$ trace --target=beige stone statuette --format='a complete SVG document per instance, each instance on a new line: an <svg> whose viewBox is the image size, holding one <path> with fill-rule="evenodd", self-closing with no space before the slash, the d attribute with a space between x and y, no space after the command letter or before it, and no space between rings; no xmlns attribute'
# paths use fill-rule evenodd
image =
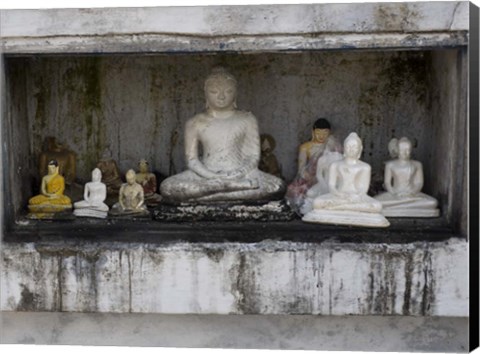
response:
<svg viewBox="0 0 480 354"><path fill-rule="evenodd" d="M84 190L84 200L80 201L74 203L74 215L81 217L106 218L107 217L109 208L104 202L107 196L107 192L106 185L101 182L102 175L100 169L96 168L92 171L92 181L87 183L86 184Z"/></svg>
<svg viewBox="0 0 480 354"><path fill-rule="evenodd" d="M371 177L371 169L370 165L360 160L362 149L362 144L361 140L356 133L352 133L345 139L344 146L344 159L332 162L329 167L328 180L329 193L321 195L315 198L313 202L313 209L301 219L306 222L330 224L362 226L371 227L386 227L390 225L389 223L381 213L382 207L381 203L367 195Z"/></svg>
<svg viewBox="0 0 480 354"><path fill-rule="evenodd" d="M440 213L437 207L438 203L436 199L421 192L424 182L423 167L420 162L410 159L412 148L412 144L408 138L404 137L397 141L398 158L387 162L385 166L385 171L384 184L386 191L376 196L375 199L381 202L383 206L383 215L390 217L438 217Z"/></svg>
<svg viewBox="0 0 480 354"><path fill-rule="evenodd" d="M134 170L131 169L126 172L126 181L128 182L123 184L120 189L118 203L114 204L111 210L110 214L114 216L129 215L134 215L143 214L148 215L149 213L146 206L144 202L144 194L143 187L136 182L136 174Z"/></svg>
<svg viewBox="0 0 480 354"><path fill-rule="evenodd" d="M186 123L185 132L185 152L188 170L170 177L163 181L160 188L162 197L167 201L174 203L236 202L269 200L281 198L285 187L281 179L261 171L258 168L260 157L260 145L259 132L256 118L251 112L236 110L237 80L223 69L217 69L205 81L204 89L206 98L206 111L196 115Z"/></svg>

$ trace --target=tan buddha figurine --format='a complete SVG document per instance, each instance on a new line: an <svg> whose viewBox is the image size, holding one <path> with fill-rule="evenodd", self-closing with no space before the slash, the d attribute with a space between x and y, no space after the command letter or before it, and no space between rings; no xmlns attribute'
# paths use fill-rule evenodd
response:
<svg viewBox="0 0 480 354"><path fill-rule="evenodd" d="M74 181L76 177L76 154L65 146L57 142L55 137L47 137L45 141L45 150L40 154L39 163L39 170L40 176L44 176L48 171L48 165L49 161L53 160L57 161L59 168L59 174L63 176L67 185L71 185Z"/></svg>
<svg viewBox="0 0 480 354"><path fill-rule="evenodd" d="M144 202L144 194L143 187L136 182L136 174L134 170L131 169L126 172L126 179L127 183L124 183L121 187L119 191L118 202L112 206L110 214L114 216L131 215L138 215L140 214L149 215L149 213Z"/></svg>
<svg viewBox="0 0 480 354"><path fill-rule="evenodd" d="M259 170L258 166L260 158L260 142L257 121L251 112L236 110L237 82L235 78L223 69L217 69L206 79L204 87L206 99L206 111L196 115L187 122L185 128L185 153L187 161L188 170L170 177L163 181L160 187L162 198L171 203L200 203L223 202L266 201L281 198L285 187L282 180Z"/></svg>
<svg viewBox="0 0 480 354"><path fill-rule="evenodd" d="M144 196L146 204L153 206L157 204L161 201L161 196L155 192L157 192L157 180L155 174L149 171L149 163L145 159L139 160L139 172L136 173L136 182L140 184L143 188L144 192Z"/></svg>
<svg viewBox="0 0 480 354"><path fill-rule="evenodd" d="M316 176L322 176L327 175L323 171L328 169L329 162L335 159L335 155L341 154L342 149L341 145L331 133L331 126L328 120L324 118L319 118L313 123L311 140L304 143L299 147L298 158L298 169L297 174L293 181L289 184L285 198L292 209L299 215L304 215L307 211L311 210L311 204L309 200L308 206L304 206L307 197L307 193L314 185L320 185L320 187L315 189L315 193L311 192L310 200L321 193L318 190L326 184L323 179L319 180ZM332 156L322 159L323 163L319 166L317 166L319 159L332 153Z"/></svg>
<svg viewBox="0 0 480 354"><path fill-rule="evenodd" d="M40 190L41 194L30 198L28 208L33 217L41 217L71 209L72 207L70 198L64 195L65 185L64 177L59 174L59 166L56 160L49 161L47 167L49 172L42 179Z"/></svg>

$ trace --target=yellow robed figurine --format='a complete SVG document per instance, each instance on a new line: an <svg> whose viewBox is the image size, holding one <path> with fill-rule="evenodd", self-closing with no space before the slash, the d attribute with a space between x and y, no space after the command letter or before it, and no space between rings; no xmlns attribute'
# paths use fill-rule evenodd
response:
<svg viewBox="0 0 480 354"><path fill-rule="evenodd" d="M29 201L28 207L33 217L44 217L54 213L64 211L72 208L72 206L70 198L64 195L65 185L64 177L59 174L59 168L57 160L51 160L48 164L48 174L42 178L41 189L41 194L33 197Z"/></svg>

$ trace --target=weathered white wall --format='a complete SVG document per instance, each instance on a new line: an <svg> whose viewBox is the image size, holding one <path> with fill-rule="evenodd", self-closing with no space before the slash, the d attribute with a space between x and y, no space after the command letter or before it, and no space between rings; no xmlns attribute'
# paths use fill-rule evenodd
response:
<svg viewBox="0 0 480 354"><path fill-rule="evenodd" d="M434 123L448 128L448 119L428 120L429 88L428 73L430 62L430 52L309 52L293 54L120 56L84 57L33 57L8 59L7 76L12 98L11 103L12 120L17 126L11 133L28 148L26 157L18 161L22 166L21 175L27 170L37 178L37 158L42 150L45 136L53 136L69 145L78 155L78 176L85 181L98 160L104 147L109 146L123 171L136 166L141 157L149 159L152 167L168 176L184 170L184 125L187 119L205 108L203 81L215 65L225 65L239 81L238 108L251 111L257 116L261 132L271 134L278 141L275 153L282 167L285 178L289 181L295 176L298 145L311 138L311 125L320 116L330 120L335 133L341 142L352 131L357 131L364 140L364 159L373 166L374 175L383 176L383 163L388 157L387 145L390 137L407 135L416 145L414 155L423 161L431 156L430 145L426 142ZM428 185L429 171L425 171Z"/></svg>
<svg viewBox="0 0 480 354"><path fill-rule="evenodd" d="M35 10L2 10L2 30L4 38L4 50L11 53L60 52L140 52L219 51L231 50L258 51L347 48L439 46L453 46L467 44L468 16L468 2L447 2L432 4L425 2L389 4L385 3L236 6L150 8Z"/></svg>
<svg viewBox="0 0 480 354"><path fill-rule="evenodd" d="M3 244L1 289L1 309L8 311L128 312L178 314L310 314L333 315L401 315L468 316L468 269L467 244L464 240L452 239L446 242L397 244L306 243L271 241L250 244L232 243L171 243L162 245L131 243L109 243L49 244L40 242L33 244Z"/></svg>

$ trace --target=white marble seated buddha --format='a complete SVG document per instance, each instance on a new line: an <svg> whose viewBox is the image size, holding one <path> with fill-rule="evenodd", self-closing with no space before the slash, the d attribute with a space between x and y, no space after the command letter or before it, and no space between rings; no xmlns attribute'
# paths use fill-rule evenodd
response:
<svg viewBox="0 0 480 354"><path fill-rule="evenodd" d="M438 203L436 199L421 192L424 183L423 168L421 163L410 159L412 148L412 144L409 139L404 137L398 140L398 158L387 162L385 166L385 171L384 184L386 191L376 196L375 199L381 202L383 207L383 215L391 217L435 217L439 216Z"/></svg>
<svg viewBox="0 0 480 354"><path fill-rule="evenodd" d="M102 176L100 169L96 168L92 172L92 181L87 183L84 188L84 200L80 201L74 203L74 215L81 217L105 218L107 217L109 208L104 202L107 196L107 189L105 184L101 182Z"/></svg>
<svg viewBox="0 0 480 354"><path fill-rule="evenodd" d="M144 215L148 215L149 213L145 204L144 199L144 191L142 186L136 182L136 174L134 170L131 169L126 172L126 179L127 183L124 183L121 187L119 193L119 198L118 203L113 205L110 214L113 216Z"/></svg>
<svg viewBox="0 0 480 354"><path fill-rule="evenodd" d="M211 74L207 79L204 87L207 105L206 111L196 115L186 123L185 132L185 152L188 170L170 177L163 181L160 187L162 198L168 202L177 203L199 203L261 201L282 198L285 187L284 182L279 178L259 170L260 150L259 132L256 118L251 112L236 110L236 103L237 83L234 77L221 68Z"/></svg>
<svg viewBox="0 0 480 354"><path fill-rule="evenodd" d="M329 193L321 195L315 198L313 202L313 210L308 213L301 219L306 222L345 225L365 226L370 227L386 227L390 224L381 213L382 207L381 203L367 195L371 177L371 166L364 162L359 160L362 152L362 142L356 133L352 133L345 139L344 146L344 159L332 162L329 167L328 178Z"/></svg>

